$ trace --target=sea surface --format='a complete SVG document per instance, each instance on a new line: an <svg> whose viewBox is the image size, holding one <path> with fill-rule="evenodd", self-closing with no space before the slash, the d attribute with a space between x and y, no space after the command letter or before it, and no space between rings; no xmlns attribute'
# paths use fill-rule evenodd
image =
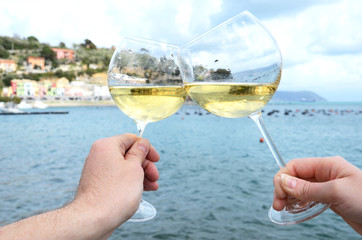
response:
<svg viewBox="0 0 362 240"><path fill-rule="evenodd" d="M207 113L196 106L185 106L174 115L164 120L148 125L144 134L160 153L161 159L157 165L160 172L159 191L144 193L143 198L153 204L159 212L154 220L142 223L126 223L114 232L110 239L326 239L360 239L359 235L352 230L342 219L330 210L307 222L290 226L278 226L269 221L267 214L272 202L273 194L272 178L279 169L265 142L260 143L261 134L249 118L229 119L215 116ZM69 111L64 115L34 115L0 116L0 226L23 218L60 207L71 200L76 190L84 161L93 142L97 139L127 132L136 132L135 123L115 107L75 107L71 108L52 108L51 111ZM306 103L304 104L270 104L264 110L263 117L268 129L286 162L293 158L340 155L362 169L362 103Z"/></svg>

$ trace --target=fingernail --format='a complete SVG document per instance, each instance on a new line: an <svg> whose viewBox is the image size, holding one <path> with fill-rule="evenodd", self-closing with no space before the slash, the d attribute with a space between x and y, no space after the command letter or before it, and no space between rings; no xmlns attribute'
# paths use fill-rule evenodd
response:
<svg viewBox="0 0 362 240"><path fill-rule="evenodd" d="M296 179L295 178L290 176L286 174L282 174L281 177L281 179L285 186L286 185L288 188L293 189L296 187L297 183Z"/></svg>
<svg viewBox="0 0 362 240"><path fill-rule="evenodd" d="M137 148L138 146L138 150L139 149L145 153L149 152L148 151L148 142L146 140L142 139L139 141Z"/></svg>

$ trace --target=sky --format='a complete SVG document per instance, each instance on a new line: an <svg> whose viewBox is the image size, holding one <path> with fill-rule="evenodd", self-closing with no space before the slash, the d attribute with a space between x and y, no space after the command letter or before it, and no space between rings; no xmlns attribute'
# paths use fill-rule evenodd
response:
<svg viewBox="0 0 362 240"><path fill-rule="evenodd" d="M68 47L82 43L88 38L99 47L106 47L117 46L122 36L131 35L165 42L177 45L181 45L243 11L247 10L257 17L275 38L280 48L283 59L283 72L279 89L291 91L313 91L330 101L362 101L362 15L360 11L362 4L362 0L305 0L301 1L281 0L109 0L102 1L80 0L35 0L31 1L23 0L0 0L0 36L19 36L23 38L34 35L40 42L56 45L63 41Z"/></svg>

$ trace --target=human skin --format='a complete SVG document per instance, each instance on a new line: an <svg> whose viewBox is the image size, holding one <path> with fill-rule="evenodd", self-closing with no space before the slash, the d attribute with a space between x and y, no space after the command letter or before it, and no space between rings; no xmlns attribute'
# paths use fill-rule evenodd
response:
<svg viewBox="0 0 362 240"><path fill-rule="evenodd" d="M282 168L275 176L273 181L275 189L274 193L273 208L279 212L286 206L286 200L288 195L292 196L303 201L316 201L329 204L331 209L337 214L341 216L355 231L362 235L362 170L351 164L341 157L325 157L323 158L309 158L293 159L286 164L286 168Z"/></svg>
<svg viewBox="0 0 362 240"><path fill-rule="evenodd" d="M29 239L106 239L112 234L113 230L129 219L136 211L140 202L143 190L153 191L158 189L158 185L157 181L159 177L158 171L155 164L159 159L159 155L155 149L151 146L148 140L139 138L133 134L124 134L108 138L97 140L92 146L89 154L84 164L82 175L79 184L78 189L73 201L64 207L38 215L4 226L0 228L0 239L20 239L24 240Z"/></svg>

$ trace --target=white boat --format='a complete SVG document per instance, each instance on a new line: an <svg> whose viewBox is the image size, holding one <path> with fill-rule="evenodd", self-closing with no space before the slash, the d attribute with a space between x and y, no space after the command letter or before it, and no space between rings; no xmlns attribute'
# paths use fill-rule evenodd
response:
<svg viewBox="0 0 362 240"><path fill-rule="evenodd" d="M33 104L33 108L42 109L44 109L48 107L48 105L40 101L35 101Z"/></svg>
<svg viewBox="0 0 362 240"><path fill-rule="evenodd" d="M30 104L24 101L22 101L16 106L20 109L31 109L32 108L32 104Z"/></svg>
<svg viewBox="0 0 362 240"><path fill-rule="evenodd" d="M0 108L0 111L4 113L24 113L24 111L19 110L21 109L15 108Z"/></svg>
<svg viewBox="0 0 362 240"><path fill-rule="evenodd" d="M0 107L0 111L4 113L22 113L24 112L20 110L15 104L11 102L7 102L7 103L1 105Z"/></svg>

